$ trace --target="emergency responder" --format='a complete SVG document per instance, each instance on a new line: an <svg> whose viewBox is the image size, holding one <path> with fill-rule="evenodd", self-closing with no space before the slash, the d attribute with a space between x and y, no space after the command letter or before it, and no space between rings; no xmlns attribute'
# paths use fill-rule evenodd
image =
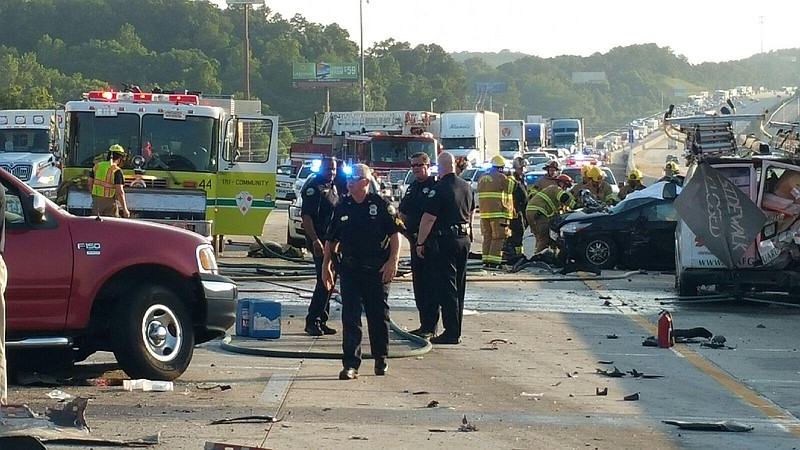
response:
<svg viewBox="0 0 800 450"><path fill-rule="evenodd" d="M442 334L431 339L432 344L458 344L461 340L461 327L463 315L466 275L466 267L471 239L471 224L475 207L473 193L469 183L455 175L455 167L453 155L443 151L437 158L439 169L439 180L429 192L427 200L423 203L423 216L421 220L416 247L417 256L428 259L431 270L431 280L438 313L440 307L444 330Z"/></svg>
<svg viewBox="0 0 800 450"><path fill-rule="evenodd" d="M531 230L535 238L535 254L539 253L549 247L551 243L549 232L549 220L565 206L569 206L572 201L572 197L567 190L572 186L572 178L565 174L561 174L556 177L556 184L545 187L542 191L536 192L528 201L526 209L526 217Z"/></svg>
<svg viewBox="0 0 800 450"><path fill-rule="evenodd" d="M667 181L675 183L682 186L684 180L684 176L680 175L679 167L677 163L673 161L669 161L665 164L664 171L664 176L658 180L658 182Z"/></svg>
<svg viewBox="0 0 800 450"><path fill-rule="evenodd" d="M632 192L644 189L646 187L642 182L642 178L643 176L640 170L633 168L626 178L626 182L620 189L619 196L618 194L620 200L623 200L626 196Z"/></svg>
<svg viewBox="0 0 800 450"><path fill-rule="evenodd" d="M411 156L411 169L415 179L409 186L399 206L399 215L407 230L406 234L411 248L411 268L415 302L419 313L420 326L410 333L429 339L435 335L438 318L438 306L434 303L431 293L432 281L428 262L418 256L414 250L416 245L420 221L423 213L422 209L423 203L436 181L430 172L430 159L427 154L420 152Z"/></svg>
<svg viewBox="0 0 800 450"><path fill-rule="evenodd" d="M546 175L539 178L529 187L529 194L543 190L545 187L557 184L556 179L560 172L559 164L555 159L546 164L544 167L546 171Z"/></svg>
<svg viewBox="0 0 800 450"><path fill-rule="evenodd" d="M463 171L466 170L469 165L467 158L463 156L460 156L456 158L455 163L455 175L460 176Z"/></svg>
<svg viewBox="0 0 800 450"><path fill-rule="evenodd" d="M523 254L523 236L526 225L526 220L525 215L527 199L527 187L525 181L525 168L527 165L527 160L522 157L518 156L513 159L512 165L514 170L512 177L515 184L512 195L514 207L514 216L510 222L510 237L507 239L504 251L508 257Z"/></svg>
<svg viewBox="0 0 800 450"><path fill-rule="evenodd" d="M120 166L125 154L124 148L118 144L112 144L108 150L107 160L96 163L88 175L88 187L92 197L92 206L93 214L100 216L121 217L117 202L121 207L121 213L123 217L131 217L128 209L124 189L124 175Z"/></svg>
<svg viewBox="0 0 800 450"><path fill-rule="evenodd" d="M615 204L618 200L611 187L605 180L605 175L599 167L593 166L587 171L586 178L589 183L575 186L569 191L579 207L589 206L582 197L583 192L588 191L592 198L601 204L610 205Z"/></svg>
<svg viewBox="0 0 800 450"><path fill-rule="evenodd" d="M498 268L502 262L504 241L509 234L509 222L514 216L513 192L515 184L512 178L503 173L506 161L504 157L498 154L491 159L491 169L477 179L477 193L480 212L480 222L483 239L482 252L482 260L485 268Z"/></svg>
<svg viewBox="0 0 800 450"><path fill-rule="evenodd" d="M335 253L340 255L343 335L343 368L339 375L340 380L356 379L361 364L362 308L366 313L371 351L374 361L374 374L381 376L387 371L389 306L388 301L390 284L397 271L400 241L399 234L403 227L402 221L398 218L394 207L378 194L370 193L371 171L365 164L355 164L347 179L349 196L343 197L335 209L332 221L326 235L325 254L323 265L323 279L326 289L332 289L335 282L332 265Z"/></svg>
<svg viewBox="0 0 800 450"><path fill-rule="evenodd" d="M307 249L312 253L316 274L316 283L305 321L305 332L312 336L319 336L336 334L336 330L326 325L329 317L331 290L327 288L322 279L322 266L324 254L325 233L331 222L334 209L339 200L340 196L334 181L337 171L337 160L329 157L322 159L319 172L305 183L302 193L302 207L301 211L302 227L305 233Z"/></svg>

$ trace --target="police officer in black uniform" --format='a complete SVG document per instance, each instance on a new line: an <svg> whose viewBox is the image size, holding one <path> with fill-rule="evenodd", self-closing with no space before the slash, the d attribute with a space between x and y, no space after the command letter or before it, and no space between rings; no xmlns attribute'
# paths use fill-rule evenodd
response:
<svg viewBox="0 0 800 450"><path fill-rule="evenodd" d="M427 154L420 152L411 156L411 168L415 179L409 186L399 206L399 214L407 230L406 236L409 240L411 248L411 268L415 302L419 312L420 326L410 333L429 339L434 336L439 318L438 306L433 300L431 292L431 275L424 259L418 257L414 250L417 240L417 235L422 214L422 205L428 194L436 182L435 177L430 174L430 159Z"/></svg>
<svg viewBox="0 0 800 450"><path fill-rule="evenodd" d="M416 252L419 257L427 259L431 267L431 281L437 305L441 310L444 331L441 335L431 338L433 344L458 344L461 340L461 326L463 314L466 276L466 266L470 248L472 216L475 208L473 193L468 183L454 174L454 159L451 153L443 152L438 157L440 179L429 193L424 205L416 247Z"/></svg>
<svg viewBox="0 0 800 450"><path fill-rule="evenodd" d="M340 380L356 379L361 362L362 326L361 322L362 306L366 313L371 350L374 360L374 374L381 376L387 371L389 306L388 299L390 284L397 271L400 241L399 234L403 227L394 208L380 195L368 192L372 173L365 164L356 164L347 180L349 196L343 198L337 206L330 226L326 235L325 256L322 270L324 283L329 290L335 283L332 265L335 253L340 255L343 337L343 368L339 375Z"/></svg>
<svg viewBox="0 0 800 450"><path fill-rule="evenodd" d="M339 199L339 193L333 181L337 171L337 162L335 158L326 158L321 161L320 171L303 186L301 215L303 228L305 232L307 249L313 254L317 280L306 318L305 332L313 336L321 336L325 334L335 334L336 330L326 325L329 316L331 289L326 288L321 276L321 271L324 253L325 233L331 221L334 209Z"/></svg>
<svg viewBox="0 0 800 450"><path fill-rule="evenodd" d="M512 193L515 217L509 223L511 234L506 240L506 244L504 250L504 254L507 255L509 260L524 253L522 251L524 230L527 226L525 222L525 213L527 202L527 186L525 180L525 168L527 165L527 160L520 156L516 156L513 161L513 179L515 183L514 189Z"/></svg>

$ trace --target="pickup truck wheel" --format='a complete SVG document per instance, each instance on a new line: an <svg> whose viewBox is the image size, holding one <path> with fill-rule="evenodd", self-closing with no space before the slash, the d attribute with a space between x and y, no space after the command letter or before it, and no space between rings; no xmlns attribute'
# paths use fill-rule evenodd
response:
<svg viewBox="0 0 800 450"><path fill-rule="evenodd" d="M190 316L186 307L172 290L158 284L148 284L137 288L132 297L120 303L115 332L116 347L114 353L122 369L132 378L144 378L154 380L172 380L180 376L188 367L193 353L194 335Z"/></svg>
<svg viewBox="0 0 800 450"><path fill-rule="evenodd" d="M588 239L581 252L581 256L584 261L604 269L614 269L617 259L617 250L615 245L609 236L596 236Z"/></svg>

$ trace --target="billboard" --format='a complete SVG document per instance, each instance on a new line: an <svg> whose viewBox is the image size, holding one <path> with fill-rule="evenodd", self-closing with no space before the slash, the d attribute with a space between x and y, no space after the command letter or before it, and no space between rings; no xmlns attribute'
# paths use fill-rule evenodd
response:
<svg viewBox="0 0 800 450"><path fill-rule="evenodd" d="M359 77L358 64L354 63L333 64L325 63L293 63L293 68L292 79L296 86L325 86L345 84L349 84L358 81Z"/></svg>
<svg viewBox="0 0 800 450"><path fill-rule="evenodd" d="M478 93L494 94L499 93L503 93L507 92L508 88L507 83L503 82L475 82L475 92Z"/></svg>

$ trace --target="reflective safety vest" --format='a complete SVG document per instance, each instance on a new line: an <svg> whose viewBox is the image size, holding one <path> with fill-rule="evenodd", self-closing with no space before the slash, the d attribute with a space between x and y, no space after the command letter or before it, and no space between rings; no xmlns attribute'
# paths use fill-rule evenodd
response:
<svg viewBox="0 0 800 450"><path fill-rule="evenodd" d="M493 170L479 177L477 191L481 219L511 219L514 217L513 194L515 183L512 177L507 176L494 169Z"/></svg>
<svg viewBox="0 0 800 450"><path fill-rule="evenodd" d="M572 198L567 192L563 190L557 185L550 185L532 195L527 204L526 211L530 211L539 212L548 218L553 216L559 209L561 204L571 204ZM568 196L570 201L566 202L561 201L564 195Z"/></svg>
<svg viewBox="0 0 800 450"><path fill-rule="evenodd" d="M114 175L119 168L114 165L113 169L110 161L103 161L96 164L93 169L94 173L94 181L91 194L95 196L107 198L114 198L116 193L114 182Z"/></svg>

